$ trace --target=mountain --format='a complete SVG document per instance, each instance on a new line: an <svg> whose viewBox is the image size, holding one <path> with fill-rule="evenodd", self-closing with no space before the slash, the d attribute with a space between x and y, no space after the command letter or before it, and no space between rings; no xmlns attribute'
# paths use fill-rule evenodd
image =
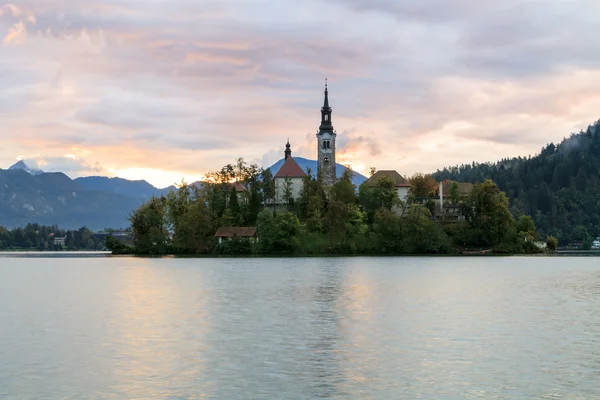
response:
<svg viewBox="0 0 600 400"><path fill-rule="evenodd" d="M153 196L166 195L174 186L160 189L143 180L132 181L120 178L112 178L97 176L72 179L62 173L48 173L28 167L25 162L20 161L8 170L0 170L0 226L11 228L35 222L46 225L56 224L63 228L76 229L85 226L93 230L99 230L105 228L119 228L129 226L128 217L129 213ZM317 170L317 162L299 157L296 160L304 171L311 169L313 176ZM355 172L353 182L358 185L367 180L364 176ZM283 158L270 168L275 175L283 163ZM340 177L346 167L337 164L337 173ZM191 185L200 185L200 182L195 182Z"/></svg>
<svg viewBox="0 0 600 400"><path fill-rule="evenodd" d="M437 171L433 176L437 179L449 179L467 182L480 182L486 179L492 179L509 196L511 211L516 216L527 214L532 216L537 227L543 238L547 235L552 235L558 238L562 243L580 241L600 235L600 120L585 130L566 138L559 144L548 143L535 157L504 159L495 163L478 164L474 163L446 168Z"/></svg>
<svg viewBox="0 0 600 400"><path fill-rule="evenodd" d="M56 224L64 228L75 229L84 226L94 230L98 230L107 227L117 228L129 226L128 214L143 203L142 199L99 190L87 190L64 174L60 173L45 173L32 175L21 168L11 170L0 170L0 226L11 227L23 226L28 223L35 222L47 225Z"/></svg>
<svg viewBox="0 0 600 400"><path fill-rule="evenodd" d="M309 167L310 168L312 176L316 176L317 169L318 165L316 160L310 160L305 158L299 157L293 157L294 159L302 169L304 172L308 172ZM354 175L352 180L355 185L360 186L363 182L367 180L367 177L353 170ZM272 175L275 176L283 164L285 160L282 158L270 167ZM338 178L341 177L346 168L346 167L340 164L336 164L336 174Z"/></svg>
<svg viewBox="0 0 600 400"><path fill-rule="evenodd" d="M164 190L158 189L146 181L144 180L138 180L132 181L121 178L113 178L98 176L93 176L91 177L87 177L77 178L73 181L78 184L83 188L87 190L93 190L109 192L140 199L144 201L153 196L160 196Z"/></svg>
<svg viewBox="0 0 600 400"><path fill-rule="evenodd" d="M44 173L45 172L39 169L31 168L22 160L20 160L9 168L9 170L22 170L32 175L39 175Z"/></svg>

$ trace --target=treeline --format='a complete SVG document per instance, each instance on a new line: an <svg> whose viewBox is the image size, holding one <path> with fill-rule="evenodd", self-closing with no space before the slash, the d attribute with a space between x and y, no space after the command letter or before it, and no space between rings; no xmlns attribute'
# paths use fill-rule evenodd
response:
<svg viewBox="0 0 600 400"><path fill-rule="evenodd" d="M0 250L31 250L48 251L71 250L100 250L104 248L104 240L93 236L93 232L85 227L73 231L61 229L56 226L47 226L34 223L21 227L10 230L0 226ZM64 244L57 244L56 238L65 238Z"/></svg>
<svg viewBox="0 0 600 400"><path fill-rule="evenodd" d="M541 234L555 236L562 244L582 242L587 246L595 236L600 236L600 120L585 130L572 135L556 145L551 143L541 149L540 153L536 157L504 159L496 163L479 164L475 163L447 168L438 171L433 175L437 180L448 179L466 182L482 182L488 179L495 181L501 190L505 191L510 199L510 210L514 216L531 215Z"/></svg>
<svg viewBox="0 0 600 400"><path fill-rule="evenodd" d="M532 218L524 216L516 221L510 213L506 196L491 180L478 184L469 196L460 196L456 190L449 200L454 208L464 214L465 220L447 224L435 222L433 216L436 183L431 176L417 174L410 179L409 197L405 203L399 200L394 181L388 177L381 178L375 185L362 184L358 189L351 183L352 171L348 170L334 186L324 187L320 181L307 174L297 200L287 195L287 204L282 207L266 207L276 195L271 170L261 170L255 165L247 166L243 159L238 159L237 164L224 166L219 172L211 174L208 181L200 186L190 186L184 183L175 191L166 196L153 198L131 214L133 247L118 245L115 251L142 254L417 254L444 254L461 252L466 249L493 249L498 252L513 253L539 252L534 242L538 236ZM258 239L234 238L218 244L214 236L218 227L257 226ZM240 192L239 183L248 190Z"/></svg>

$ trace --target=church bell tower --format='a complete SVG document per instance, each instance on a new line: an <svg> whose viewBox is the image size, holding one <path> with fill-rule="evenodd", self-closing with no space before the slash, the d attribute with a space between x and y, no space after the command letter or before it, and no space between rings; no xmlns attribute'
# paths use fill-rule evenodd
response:
<svg viewBox="0 0 600 400"><path fill-rule="evenodd" d="M318 177L322 180L325 185L333 185L336 181L335 139L337 135L333 127L331 119L332 110L329 105L327 79L326 79L324 97L324 103L321 109L321 123L318 131L316 135L318 148Z"/></svg>

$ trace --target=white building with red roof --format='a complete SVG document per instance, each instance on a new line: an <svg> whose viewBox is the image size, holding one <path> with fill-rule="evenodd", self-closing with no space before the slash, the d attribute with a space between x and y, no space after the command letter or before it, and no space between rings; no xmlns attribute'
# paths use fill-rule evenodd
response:
<svg viewBox="0 0 600 400"><path fill-rule="evenodd" d="M306 176L306 174L291 155L291 151L289 139L286 146L284 163L274 177L275 185L275 204L289 204L298 199L303 186L303 180Z"/></svg>

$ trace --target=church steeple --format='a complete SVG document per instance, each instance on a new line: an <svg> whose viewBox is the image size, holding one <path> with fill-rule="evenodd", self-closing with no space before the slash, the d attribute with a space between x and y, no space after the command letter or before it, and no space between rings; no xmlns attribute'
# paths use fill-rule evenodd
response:
<svg viewBox="0 0 600 400"><path fill-rule="evenodd" d="M323 108L329 109L328 91L328 86L327 79L326 77L325 84L325 90L324 94L325 94L324 100L324 104Z"/></svg>
<svg viewBox="0 0 600 400"><path fill-rule="evenodd" d="M288 140L286 146L285 146L286 148L284 152L285 156L285 160L287 160L291 155L291 146L288 137Z"/></svg>
<svg viewBox="0 0 600 400"><path fill-rule="evenodd" d="M331 119L332 110L329 104L327 79L326 78L325 86L323 107L321 109L321 123L318 131L316 135L317 140L318 162L318 169L317 174L319 179L321 179L325 185L333 185L336 180L336 160L335 143L337 135L333 127Z"/></svg>
<svg viewBox="0 0 600 400"><path fill-rule="evenodd" d="M328 93L328 89L327 78L325 84L324 98L324 102L323 106L321 110L321 119L320 132L333 132L333 126L331 120L332 109L329 105Z"/></svg>

